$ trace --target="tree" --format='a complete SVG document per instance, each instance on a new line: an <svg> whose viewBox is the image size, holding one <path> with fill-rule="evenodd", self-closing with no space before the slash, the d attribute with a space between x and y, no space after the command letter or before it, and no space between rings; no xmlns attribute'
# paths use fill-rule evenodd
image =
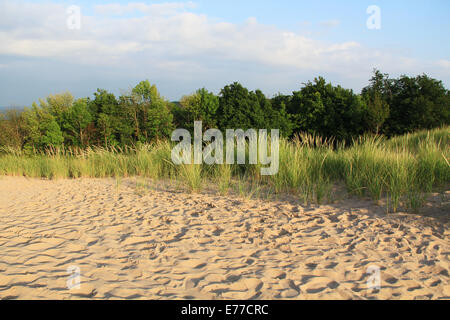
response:
<svg viewBox="0 0 450 320"><path fill-rule="evenodd" d="M0 113L0 146L6 146L11 147L16 149L20 149L23 147L24 139L25 139L23 130L24 124L22 113L15 109L5 111L5 115Z"/></svg>
<svg viewBox="0 0 450 320"><path fill-rule="evenodd" d="M10 137L12 132L11 127L9 122L6 118L5 120L5 115L2 113L0 113L0 151L2 147L10 147L9 140L10 142Z"/></svg>
<svg viewBox="0 0 450 320"><path fill-rule="evenodd" d="M74 98L70 92L65 92L65 93L50 95L45 100L41 99L39 100L41 108L53 116L61 128L63 127L64 117L64 113L73 105Z"/></svg>
<svg viewBox="0 0 450 320"><path fill-rule="evenodd" d="M61 146L64 141L63 135L58 123L53 115L52 115L46 110L40 107L35 103L33 103L32 108L28 109L26 108L23 114L24 122L24 130L26 133L26 140L25 145L26 149L44 149L48 147L54 147Z"/></svg>
<svg viewBox="0 0 450 320"><path fill-rule="evenodd" d="M264 118L261 128L269 130L272 129L276 129L280 130L280 134L285 137L289 137L292 133L293 125L289 115L286 110L286 105L283 103L274 105L271 100L266 97L261 90L256 90L255 93L257 99L263 114Z"/></svg>
<svg viewBox="0 0 450 320"><path fill-rule="evenodd" d="M72 106L64 112L63 117L63 127L67 132L68 139L71 141L72 145L76 145L82 147L88 144L88 138L86 132L88 125L94 120L88 108L88 99L79 99L74 102Z"/></svg>
<svg viewBox="0 0 450 320"><path fill-rule="evenodd" d="M44 117L41 121L39 128L42 133L39 147L43 148L50 147L54 147L61 146L64 141L63 135L61 130L55 118L48 117Z"/></svg>
<svg viewBox="0 0 450 320"><path fill-rule="evenodd" d="M156 140L170 137L174 129L173 120L173 116L168 107L165 101L164 103L157 107L151 108L148 113L148 119L146 124L147 128L148 136L148 141Z"/></svg>
<svg viewBox="0 0 450 320"><path fill-rule="evenodd" d="M130 143L131 127L125 110L119 103L114 94L102 89L97 89L97 91L94 95L94 99L88 101L88 107L94 121L96 132L94 133L97 144L106 146L105 147L118 145L120 144L124 145Z"/></svg>
<svg viewBox="0 0 450 320"><path fill-rule="evenodd" d="M183 123L184 128L193 130L194 121L202 121L205 130L217 127L216 113L219 106L219 98L215 95L204 88L197 90L194 94L183 97L180 102L181 109L184 114L181 116Z"/></svg>
<svg viewBox="0 0 450 320"><path fill-rule="evenodd" d="M368 95L364 97L366 101L367 105L367 111L365 120L370 131L374 132L378 135L381 131L381 129L386 120L389 116L389 106L382 98L380 93L375 92L371 95Z"/></svg>
<svg viewBox="0 0 450 320"><path fill-rule="evenodd" d="M333 137L339 140L344 140L349 141L355 136L364 132L364 128L363 117L366 106L363 100L351 90L345 89L339 86L334 86L330 83L326 83L325 78L319 77L312 82L308 82L300 91L294 92L287 109L292 116L295 127L295 132L307 132L319 135L325 137Z"/></svg>
<svg viewBox="0 0 450 320"><path fill-rule="evenodd" d="M86 147L95 144L107 147L132 145L137 142L145 143L170 137L175 123L179 127L193 129L194 121L203 121L203 128L236 129L279 129L282 136L289 137L298 132L306 132L347 141L367 131L384 134L390 136L420 129L429 129L450 124L450 92L444 87L443 83L424 74L416 77L402 76L395 80L375 69L369 84L358 96L351 90L329 84L321 77L305 84L291 95L277 95L271 99L267 98L261 90L250 91L237 82L224 87L218 96L203 88L190 95L183 97L179 103L170 103L161 96L156 87L147 80L140 82L128 93L116 99L115 95L105 90L97 89L93 98L75 99L69 92L51 95L21 112L15 110L0 114L0 146L28 149L43 149L64 144Z"/></svg>
<svg viewBox="0 0 450 320"><path fill-rule="evenodd" d="M383 125L389 116L390 112L390 108L387 101L390 95L389 75L383 74L378 70L374 68L374 74L370 81L370 85L362 89L362 95L367 105L367 111L365 117L366 122L369 130L378 134L380 133Z"/></svg>
<svg viewBox="0 0 450 320"><path fill-rule="evenodd" d="M219 107L217 111L218 125L221 130L232 129L237 129L264 128L264 115L255 92L250 92L239 83L236 82L226 86L221 90L219 100Z"/></svg>
<svg viewBox="0 0 450 320"><path fill-rule="evenodd" d="M283 103L272 105L272 100L267 98L261 90L249 91L240 84L236 82L224 87L221 91L219 98L219 107L216 113L217 121L218 125L221 130L232 129L266 129L270 131L272 129L279 129L281 134L287 137L291 135L293 127L290 115L286 112L286 105Z"/></svg>
<svg viewBox="0 0 450 320"><path fill-rule="evenodd" d="M155 85L151 85L149 81L146 80L141 82L134 88L133 88L130 96L122 98L131 117L133 124L135 138L142 143L149 142L155 139L169 136L174 128L173 123L173 115L170 110L169 103L161 97Z"/></svg>
<svg viewBox="0 0 450 320"><path fill-rule="evenodd" d="M121 107L125 112L126 116L129 120L131 129L130 133L135 140L139 140L141 134L139 114L140 114L140 106L137 100L137 97L133 95L123 95L119 97L120 102L119 103Z"/></svg>
<svg viewBox="0 0 450 320"><path fill-rule="evenodd" d="M293 132L295 128L295 124L293 120L293 115L289 114L287 109L290 104L290 96L278 94L271 99L271 105L276 114L270 116L273 120L273 126L279 128L282 135L286 137L291 137Z"/></svg>
<svg viewBox="0 0 450 320"><path fill-rule="evenodd" d="M391 80L389 86L390 94L387 99L388 104L391 106L390 111L390 115L386 122L386 126L385 130L388 135L402 134L420 129L429 129L441 126L450 123L450 106L449 92L443 85L442 81L430 78L426 75L422 75L414 78L403 76L397 79Z"/></svg>
<svg viewBox="0 0 450 320"><path fill-rule="evenodd" d="M117 141L113 135L114 129L112 125L113 122L110 116L104 113L100 113L98 117L97 122L100 134L101 134L105 148L107 148L111 146L117 145Z"/></svg>

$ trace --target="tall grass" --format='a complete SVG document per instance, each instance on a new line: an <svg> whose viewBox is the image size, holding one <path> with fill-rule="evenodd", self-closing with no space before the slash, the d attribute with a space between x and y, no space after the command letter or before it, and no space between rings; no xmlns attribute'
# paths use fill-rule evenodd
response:
<svg viewBox="0 0 450 320"><path fill-rule="evenodd" d="M331 198L332 189L335 184L345 185L347 191L351 194L376 200L386 197L389 203L389 210L396 211L401 204L414 211L423 205L426 194L437 188L448 187L450 180L450 127L424 131L388 139L378 136L364 136L356 139L351 146L337 145L333 141L306 134L300 135L290 141L280 140L280 166L278 174L271 176L260 176L260 165L187 165L175 166L171 160L172 142L162 141L133 148L88 148L84 150L77 148L54 148L41 152L34 151L31 155L18 150L6 149L0 150L0 175L10 175L45 178L51 179L92 177L97 178L138 176L155 180L166 179L180 181L190 192L199 192L206 186L214 185L221 194L227 194L235 184L240 193L255 193L264 188L274 193L290 193L297 196L305 202L320 202Z"/></svg>

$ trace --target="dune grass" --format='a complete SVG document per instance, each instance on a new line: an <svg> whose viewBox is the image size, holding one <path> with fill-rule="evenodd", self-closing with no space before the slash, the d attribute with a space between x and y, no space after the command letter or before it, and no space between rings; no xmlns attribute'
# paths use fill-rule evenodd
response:
<svg viewBox="0 0 450 320"><path fill-rule="evenodd" d="M215 187L221 195L226 195L235 186L239 194L250 196L259 192L264 188L275 194L290 193L302 199L305 203L314 202L320 203L326 199L330 199L333 186L342 183L350 194L378 200L383 197L387 198L390 211L396 211L401 205L413 211L423 206L426 195L436 189L448 187L450 180L450 141L449 137L450 127L446 127L429 131L424 131L388 139L378 136L365 136L358 138L349 148L342 145L337 146L331 141L305 134L289 141L280 140L280 168L278 174L273 176L260 176L260 165L174 165L171 160L172 142L162 141L134 148L111 148L107 150L102 148L75 149L50 149L45 152L36 152L29 154L16 150L2 150L0 154L0 175L7 175L54 179L63 178L95 178L114 177L118 178L136 176L157 180L164 179L179 181L191 192L199 192L204 188Z"/></svg>

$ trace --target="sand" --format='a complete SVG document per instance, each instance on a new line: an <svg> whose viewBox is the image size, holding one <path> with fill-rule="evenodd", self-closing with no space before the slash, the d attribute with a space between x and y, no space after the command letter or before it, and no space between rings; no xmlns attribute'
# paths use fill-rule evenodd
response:
<svg viewBox="0 0 450 320"><path fill-rule="evenodd" d="M9 177L0 177L0 299L303 299L450 299L449 264L450 245L448 222L448 213L444 213L444 220L420 215L399 214L386 216L385 209L365 200L347 200L335 205L306 206L290 201L247 200L210 194L188 194L163 188L157 183L145 190L135 179L126 179L118 183L115 179L44 180ZM372 266L380 267L381 290L369 289L367 269ZM80 288L70 287L68 267L80 268Z"/></svg>

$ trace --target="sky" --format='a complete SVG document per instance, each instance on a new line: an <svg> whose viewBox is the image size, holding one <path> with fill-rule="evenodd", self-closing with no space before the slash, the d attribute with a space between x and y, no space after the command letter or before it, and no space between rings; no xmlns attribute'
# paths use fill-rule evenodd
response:
<svg viewBox="0 0 450 320"><path fill-rule="evenodd" d="M98 87L119 95L126 93L140 81L148 79L169 100L174 101L203 87L217 93L227 84L238 81L251 90L260 89L269 97L279 93L288 94L301 88L302 84L322 75L326 80L358 92L367 84L375 67L394 78L403 74L414 76L424 73L440 80L449 88L450 80L450 43L448 35L450 31L450 0L415 1L353 0L331 1L273 0L181 1L102 1L0 0L0 106L29 106L33 102L52 94L69 91L76 97L92 96ZM380 19L366 10L371 6L379 7ZM368 22L379 21L379 29L368 28ZM73 6L80 9L79 16Z"/></svg>

